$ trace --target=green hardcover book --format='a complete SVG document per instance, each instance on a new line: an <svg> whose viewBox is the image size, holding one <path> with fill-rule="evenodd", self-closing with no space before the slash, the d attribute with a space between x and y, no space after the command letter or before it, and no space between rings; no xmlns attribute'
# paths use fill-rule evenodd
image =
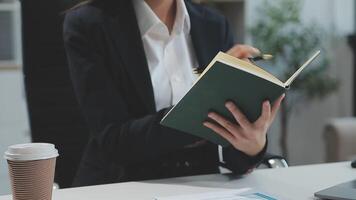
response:
<svg viewBox="0 0 356 200"><path fill-rule="evenodd" d="M252 123L260 116L262 101L267 100L273 102L288 89L293 81L307 65L313 61L321 52L318 51L309 59L284 83L268 72L251 63L244 61L221 52L218 53L184 97L168 112L161 122L162 125L182 131L205 139L217 144L224 146L230 145L227 141L203 125L209 111L214 111L229 119L233 120L233 116L225 107L225 103L228 99L234 102Z"/></svg>

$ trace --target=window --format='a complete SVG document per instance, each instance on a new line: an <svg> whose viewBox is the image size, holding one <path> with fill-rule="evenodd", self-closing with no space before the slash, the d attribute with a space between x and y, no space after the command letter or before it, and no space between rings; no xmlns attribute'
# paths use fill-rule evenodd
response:
<svg viewBox="0 0 356 200"><path fill-rule="evenodd" d="M0 1L0 69L15 69L20 67L22 62L21 47L21 26L20 3L17 1Z"/></svg>

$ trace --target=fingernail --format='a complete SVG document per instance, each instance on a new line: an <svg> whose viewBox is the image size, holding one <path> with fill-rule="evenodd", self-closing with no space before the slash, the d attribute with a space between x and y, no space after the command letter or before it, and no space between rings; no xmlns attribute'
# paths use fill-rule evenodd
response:
<svg viewBox="0 0 356 200"><path fill-rule="evenodd" d="M268 100L264 102L264 106L266 106L266 107L270 105L269 101Z"/></svg>
<svg viewBox="0 0 356 200"><path fill-rule="evenodd" d="M231 104L233 103L229 101L225 103L225 106L229 108L230 108L234 105Z"/></svg>
<svg viewBox="0 0 356 200"><path fill-rule="evenodd" d="M256 54L260 54L260 50L256 48L253 48L253 50L254 50Z"/></svg>
<svg viewBox="0 0 356 200"><path fill-rule="evenodd" d="M208 117L212 117L213 115L213 113L208 113Z"/></svg>
<svg viewBox="0 0 356 200"><path fill-rule="evenodd" d="M285 98L285 93L283 93L282 96L282 98Z"/></svg>

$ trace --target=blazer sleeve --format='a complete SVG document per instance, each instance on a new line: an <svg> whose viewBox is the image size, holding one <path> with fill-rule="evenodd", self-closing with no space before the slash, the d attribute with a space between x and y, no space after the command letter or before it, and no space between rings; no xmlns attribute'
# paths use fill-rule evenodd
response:
<svg viewBox="0 0 356 200"><path fill-rule="evenodd" d="M258 165L262 160L266 152L267 148L267 141L266 144L262 151L257 155L253 157L249 156L242 152L230 146L223 149L223 158L224 162L220 165L227 168L236 174L244 174L250 171ZM227 51L235 45L235 38L229 27L229 23L225 17L225 30L225 37L224 42L222 48L222 50L226 52Z"/></svg>
<svg viewBox="0 0 356 200"><path fill-rule="evenodd" d="M127 104L119 90L115 85L108 71L105 67L106 62L105 54L98 47L93 45L95 38L89 28L86 24L88 20L83 19L74 12L68 12L64 22L63 36L69 64L69 68L75 93L84 116L92 133L90 140L95 142L104 155L109 155L109 160L114 160L122 164L139 162L153 158L195 142L198 138L161 126L159 122L166 111L165 109L155 113L139 118L132 117L127 109Z"/></svg>

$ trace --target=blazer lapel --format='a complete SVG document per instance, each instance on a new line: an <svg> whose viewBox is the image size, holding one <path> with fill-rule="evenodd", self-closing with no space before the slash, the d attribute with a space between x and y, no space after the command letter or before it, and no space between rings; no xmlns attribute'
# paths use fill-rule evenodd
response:
<svg viewBox="0 0 356 200"><path fill-rule="evenodd" d="M223 39L221 35L221 28L212 22L208 20L207 14L204 9L199 9L190 1L185 1L188 12L190 17L191 25L191 30L190 32L194 49L199 63L199 68L205 68L219 51L221 50L222 44L221 39Z"/></svg>
<svg viewBox="0 0 356 200"><path fill-rule="evenodd" d="M121 58L131 81L133 82L134 88L138 93L142 101L149 112L155 112L155 103L154 98L153 87L151 81L150 74L144 50L141 37L137 23L135 12L131 1L121 1L120 6L119 4L115 15L110 23L110 27L113 39L116 44L116 46L119 50Z"/></svg>
<svg viewBox="0 0 356 200"><path fill-rule="evenodd" d="M155 107L154 94L147 62L135 13L132 2L133 1L118 1L114 4L116 8L111 8L116 11L114 13L109 24L110 32L118 49L119 49L120 55L129 76L134 85L134 89L137 91L145 106L149 112L154 112L156 108ZM197 9L190 1L186 1L186 5L190 16L191 24L191 36L193 45L200 67L205 68L221 48L221 42L220 27L209 22L206 18L204 10Z"/></svg>

